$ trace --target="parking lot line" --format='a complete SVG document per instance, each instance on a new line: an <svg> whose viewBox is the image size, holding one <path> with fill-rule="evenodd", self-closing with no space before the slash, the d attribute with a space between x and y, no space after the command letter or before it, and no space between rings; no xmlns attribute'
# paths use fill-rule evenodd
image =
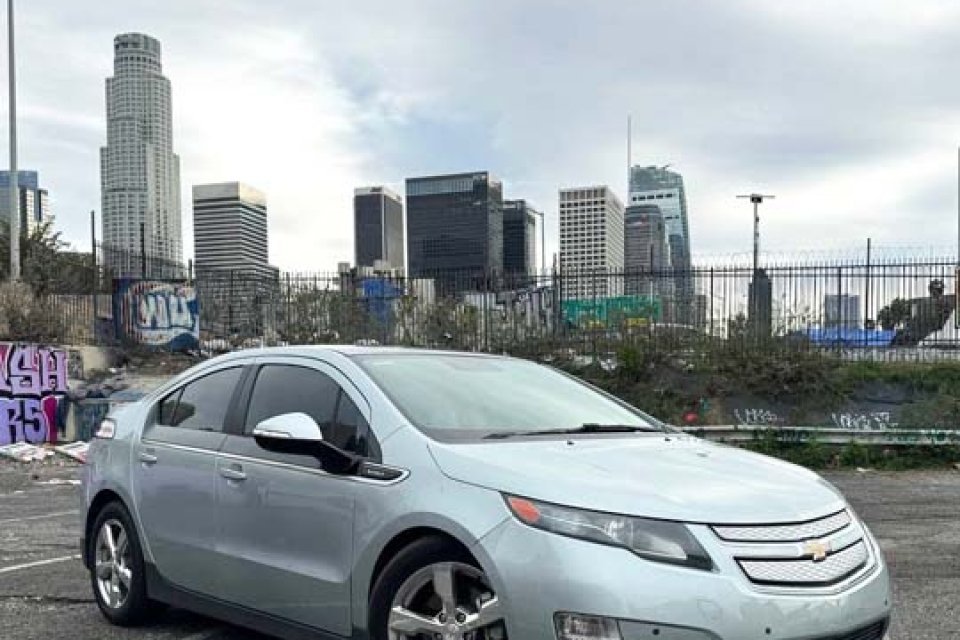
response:
<svg viewBox="0 0 960 640"><path fill-rule="evenodd" d="M59 563L73 560L77 560L81 558L81 554L75 554L73 555L60 557L43 560L0 568L0 574L4 574L16 571Z"/></svg>
<svg viewBox="0 0 960 640"><path fill-rule="evenodd" d="M53 513L15 518L0 519L0 524L6 524L52 518L78 514L79 510L72 510L68 511L56 512Z"/></svg>
<svg viewBox="0 0 960 640"><path fill-rule="evenodd" d="M213 629L209 629L184 637L179 640L207 640L216 636L220 634L224 630L218 627Z"/></svg>

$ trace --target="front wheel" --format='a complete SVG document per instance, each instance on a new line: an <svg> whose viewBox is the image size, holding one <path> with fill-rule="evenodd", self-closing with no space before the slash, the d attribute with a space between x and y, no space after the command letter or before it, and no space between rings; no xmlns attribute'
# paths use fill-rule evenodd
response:
<svg viewBox="0 0 960 640"><path fill-rule="evenodd" d="M502 606L487 577L472 558L456 546L441 538L427 538L416 542L402 551L387 565L373 590L370 606L370 632L372 640L507 640Z"/></svg>

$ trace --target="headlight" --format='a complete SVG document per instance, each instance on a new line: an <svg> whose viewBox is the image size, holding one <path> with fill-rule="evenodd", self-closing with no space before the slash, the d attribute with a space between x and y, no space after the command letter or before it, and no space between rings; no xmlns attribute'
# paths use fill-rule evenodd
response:
<svg viewBox="0 0 960 640"><path fill-rule="evenodd" d="M645 559L707 570L713 570L713 564L707 553L693 536L685 525L679 523L618 515L564 507L506 495L507 505L517 519L530 526L557 534L607 545L625 548Z"/></svg>

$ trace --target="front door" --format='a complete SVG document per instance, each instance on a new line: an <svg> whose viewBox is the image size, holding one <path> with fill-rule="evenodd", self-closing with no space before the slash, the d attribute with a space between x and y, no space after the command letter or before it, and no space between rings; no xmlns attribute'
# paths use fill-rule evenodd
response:
<svg viewBox="0 0 960 640"><path fill-rule="evenodd" d="M322 430L325 440L362 454L367 433L363 412L370 413L366 402L336 370L311 359L274 359L258 368L250 395L242 433L228 435L217 461L218 472L219 530L217 548L227 600L279 617L348 637L352 631L350 603L355 492L359 486L354 479L325 474L314 457L271 453L260 448L250 434L259 422L284 413L301 412L313 417Z"/></svg>
<svg viewBox="0 0 960 640"><path fill-rule="evenodd" d="M239 365L201 374L164 397L151 411L140 442L136 445L134 473L136 482L138 511L143 527L142 533L160 575L177 586L214 596L218 587L212 564L215 560L213 552L216 532L216 454L225 440L224 428L227 413L243 370Z"/></svg>

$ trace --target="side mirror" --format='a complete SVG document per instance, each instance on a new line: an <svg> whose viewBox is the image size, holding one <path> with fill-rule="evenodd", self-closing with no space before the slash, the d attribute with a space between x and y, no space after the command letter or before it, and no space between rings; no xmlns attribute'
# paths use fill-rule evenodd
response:
<svg viewBox="0 0 960 640"><path fill-rule="evenodd" d="M321 429L309 415L298 412L271 417L256 425L253 432L254 439L261 448L278 453L314 456L320 463L322 468L330 473L344 475L356 472L361 460L359 456L352 454L324 441Z"/></svg>
<svg viewBox="0 0 960 640"><path fill-rule="evenodd" d="M318 425L308 414L296 412L271 417L257 424L253 432L253 436L259 443L261 439L275 439L292 440L304 442L318 442L323 441L322 433Z"/></svg>

